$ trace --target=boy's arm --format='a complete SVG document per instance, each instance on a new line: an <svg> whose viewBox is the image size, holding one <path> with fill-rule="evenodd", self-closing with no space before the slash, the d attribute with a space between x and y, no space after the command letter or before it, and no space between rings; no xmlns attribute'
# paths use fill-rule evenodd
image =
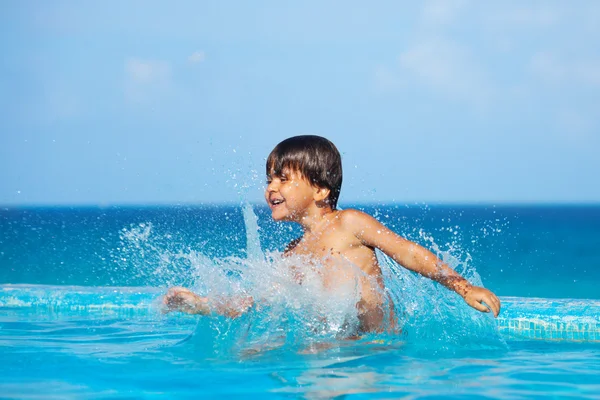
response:
<svg viewBox="0 0 600 400"><path fill-rule="evenodd" d="M354 210L345 210L342 222L345 227L351 230L358 239L364 244L381 250L405 268L416 272L438 282L462 296L467 304L476 309L483 312L490 311L482 302L488 305L497 318L500 310L500 302L496 295L487 289L471 285L468 281L444 263L431 252L417 244L401 237L367 214Z"/></svg>
<svg viewBox="0 0 600 400"><path fill-rule="evenodd" d="M185 288L179 287L174 287L169 289L163 300L164 308L163 313L178 311L190 314L208 315L214 312L218 314L232 318L236 318L251 308L254 302L253 298L249 296L237 297L226 299L217 299L211 300L205 297L201 297Z"/></svg>

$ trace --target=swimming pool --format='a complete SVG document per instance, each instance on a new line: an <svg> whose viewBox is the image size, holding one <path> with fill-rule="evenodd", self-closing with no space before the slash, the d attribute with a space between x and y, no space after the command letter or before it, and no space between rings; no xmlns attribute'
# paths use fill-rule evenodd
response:
<svg viewBox="0 0 600 400"><path fill-rule="evenodd" d="M11 209L0 212L0 341L1 345L0 392L6 398L43 397L294 397L329 398L344 395L371 398L422 398L438 396L500 398L559 397L600 398L600 303L598 261L600 210L596 207L581 208L415 207L378 206L366 209L402 234L432 248L470 279L479 279L503 298L503 310L498 320L466 309L450 294L411 275L387 276L400 282L392 289L402 293L405 333L398 336L378 336L351 343L332 342L327 349L298 332L298 326L288 321L291 333L252 313L235 321L159 313L159 300L167 285L207 286L207 268L241 265L264 251L274 250L298 233L289 227L272 225L263 209L257 207L258 222L240 207L73 209ZM273 346L283 336L287 342Z"/></svg>

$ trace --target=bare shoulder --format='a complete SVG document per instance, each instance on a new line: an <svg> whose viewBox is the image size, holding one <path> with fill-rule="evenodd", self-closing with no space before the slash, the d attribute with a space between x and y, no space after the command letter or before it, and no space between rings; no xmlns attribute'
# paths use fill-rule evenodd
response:
<svg viewBox="0 0 600 400"><path fill-rule="evenodd" d="M359 235L365 229L374 225L375 224L379 224L377 220L368 214L358 210L352 209L348 209L340 211L339 216L340 222L343 228L347 230L352 231L355 235Z"/></svg>
<svg viewBox="0 0 600 400"><path fill-rule="evenodd" d="M376 219L368 214L354 209L350 209L340 212L344 214L340 216L341 224L345 230L352 232L353 235L364 244L371 246L378 247L379 240L383 237L382 233L391 233L385 226Z"/></svg>
<svg viewBox="0 0 600 400"><path fill-rule="evenodd" d="M339 212L339 217L340 221L344 227L350 228L359 226L366 224L371 223L376 220L371 216L361 211L353 209L346 209Z"/></svg>

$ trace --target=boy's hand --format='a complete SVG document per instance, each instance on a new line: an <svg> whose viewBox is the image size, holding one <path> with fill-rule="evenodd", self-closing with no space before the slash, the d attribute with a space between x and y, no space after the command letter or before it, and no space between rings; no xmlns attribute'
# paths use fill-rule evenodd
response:
<svg viewBox="0 0 600 400"><path fill-rule="evenodd" d="M484 288L476 286L471 286L465 290L463 297L466 303L477 310L483 312L487 312L492 311L495 317L497 317L500 311L501 305L500 301L496 295L490 291Z"/></svg>
<svg viewBox="0 0 600 400"><path fill-rule="evenodd" d="M163 300L164 307L162 313L168 313L174 311L178 311L190 314L195 314L208 315L212 312L231 318L236 318L249 310L254 304L253 298L249 296L241 296L230 298L218 298L210 300L208 298L199 296L187 289L182 287L174 287L169 289Z"/></svg>
<svg viewBox="0 0 600 400"><path fill-rule="evenodd" d="M189 290L181 287L171 287L163 299L164 307L162 311L164 313L168 313L174 311L178 311L190 314L207 314L210 312L207 299L200 297Z"/></svg>

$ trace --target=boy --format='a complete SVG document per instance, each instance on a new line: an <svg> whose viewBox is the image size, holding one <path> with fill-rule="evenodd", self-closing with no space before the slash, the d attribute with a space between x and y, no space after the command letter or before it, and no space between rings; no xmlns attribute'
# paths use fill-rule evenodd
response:
<svg viewBox="0 0 600 400"><path fill-rule="evenodd" d="M379 249L406 268L434 280L461 295L467 304L482 312L492 311L496 317L500 310L500 301L490 290L472 285L426 249L395 234L369 215L356 210L340 210L336 209L342 182L341 156L335 146L327 139L317 136L308 135L289 138L278 144L268 157L266 164L267 184L265 196L274 220L295 222L300 224L304 232L301 237L291 242L285 250L284 256L296 255L319 261L322 266L321 273L324 288L334 288L349 277L336 266L349 262L359 268L358 287L360 299L356 305L359 323L359 333L382 331L385 325L383 282L382 274L374 249ZM249 297L223 300L203 298L183 288L171 288L165 297L164 302L168 311L180 311L192 314L207 314L214 312L234 318L251 308L255 300ZM301 285L301 274L296 274Z"/></svg>

